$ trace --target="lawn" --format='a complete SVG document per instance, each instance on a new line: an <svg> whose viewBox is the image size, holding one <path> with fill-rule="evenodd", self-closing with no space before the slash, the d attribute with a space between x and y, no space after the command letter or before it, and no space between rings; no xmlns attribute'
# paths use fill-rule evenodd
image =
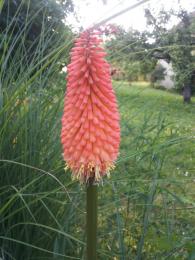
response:
<svg viewBox="0 0 195 260"><path fill-rule="evenodd" d="M167 91L152 89L148 83L133 83L131 84L127 83L115 82L114 85L118 97L121 117L122 132L127 130L127 127L138 129L144 125L150 124L150 127L159 121L162 122L162 133L164 137L173 139L175 136L175 141L178 141L177 146L172 149L172 153L169 152L169 158L173 156L177 157L171 163L171 170L174 170L174 165L177 168L184 164L183 171L193 171L195 166L193 161L195 149L194 150L195 136L195 122L194 118L195 110L195 98L193 97L191 104L183 104L182 100L182 96ZM175 160L178 160L178 166Z"/></svg>

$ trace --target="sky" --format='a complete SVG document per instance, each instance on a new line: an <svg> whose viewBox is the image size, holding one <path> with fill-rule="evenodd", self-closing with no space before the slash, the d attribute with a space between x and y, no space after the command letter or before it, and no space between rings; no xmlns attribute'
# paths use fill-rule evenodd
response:
<svg viewBox="0 0 195 260"><path fill-rule="evenodd" d="M90 0L92 1L86 0L73 0L75 6L75 10L78 17L77 21L72 14L68 19L68 23L72 25L73 29L78 30L78 28L82 26L84 30L85 29L106 18L107 18L125 8L135 4L136 3L142 0ZM185 9L189 11L193 11L195 6L195 0L150 0L148 2L126 13L121 15L114 19L110 20L110 23L114 23L122 26L126 29L131 28L136 29L142 31L146 28L146 20L144 16L144 8L148 7L153 8L156 10L160 10L163 6L167 11L171 8L177 11L180 6ZM174 20L170 23L170 27L178 21Z"/></svg>

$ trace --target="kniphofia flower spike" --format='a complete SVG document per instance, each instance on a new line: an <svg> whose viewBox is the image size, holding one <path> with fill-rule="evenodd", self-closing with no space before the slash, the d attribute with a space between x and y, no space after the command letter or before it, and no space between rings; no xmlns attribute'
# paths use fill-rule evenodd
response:
<svg viewBox="0 0 195 260"><path fill-rule="evenodd" d="M119 115L115 95L112 86L110 72L110 66L104 58L106 54L100 45L101 43L97 33L88 30L82 33L76 41L71 53L71 62L68 66L67 89L65 97L64 110L62 121L61 140L63 147L64 160L66 161L66 168L71 168L74 177L82 182L86 182L91 178L98 182L104 175L109 175L110 171L114 166L118 153L120 138Z"/></svg>

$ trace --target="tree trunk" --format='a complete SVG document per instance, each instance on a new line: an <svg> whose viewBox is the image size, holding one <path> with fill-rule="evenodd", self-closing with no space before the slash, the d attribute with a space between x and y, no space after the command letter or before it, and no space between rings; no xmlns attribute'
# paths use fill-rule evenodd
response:
<svg viewBox="0 0 195 260"><path fill-rule="evenodd" d="M182 93L183 95L183 99L184 103L190 103L191 99L191 93L192 95L191 91L192 93L191 89L191 86L186 84L183 89L183 93Z"/></svg>

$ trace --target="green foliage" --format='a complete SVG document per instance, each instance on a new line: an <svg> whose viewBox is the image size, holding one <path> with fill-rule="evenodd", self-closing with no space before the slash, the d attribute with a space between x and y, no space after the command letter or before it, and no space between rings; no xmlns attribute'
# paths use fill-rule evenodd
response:
<svg viewBox="0 0 195 260"><path fill-rule="evenodd" d="M40 0L42 1L34 0L12 0L4 2L0 16L0 37L1 41L0 48L0 54L4 55L5 48L10 50L10 57L6 62L6 66L11 63L10 59L18 50L20 47L23 57L23 65L27 67L32 60L36 58L37 52L40 52L39 48L42 47L41 51L43 56L48 55L54 48L57 42L62 42L71 32L69 28L63 22L68 14L73 11L73 4L71 0L61 1L57 2L52 0ZM47 42L47 44L41 44Z"/></svg>
<svg viewBox="0 0 195 260"><path fill-rule="evenodd" d="M186 85L190 85L192 84L191 79L193 70L195 67L192 61L192 54L191 56L192 46L191 48L192 40L190 26L190 18L189 14L186 13L188 12L182 12L178 14L179 18L180 16L181 22L173 32L173 41L178 44L173 48L173 49L171 53L171 58L173 62L173 68L175 72L175 86L178 90L182 88Z"/></svg>
<svg viewBox="0 0 195 260"><path fill-rule="evenodd" d="M156 61L152 59L148 55L147 50L149 47L148 36L145 32L141 33L139 31L131 29L127 32L123 29L119 27L116 34L112 39L107 41L106 46L108 53L108 59L111 64L114 68L120 68L123 73L121 78L132 81L141 79L142 80L146 80L149 73L154 69Z"/></svg>
<svg viewBox="0 0 195 260"><path fill-rule="evenodd" d="M141 75L140 66L140 62L138 61L133 61L130 63L124 62L123 69L123 70L125 73L124 78L128 80L129 81L134 81L138 80L140 75Z"/></svg>
<svg viewBox="0 0 195 260"><path fill-rule="evenodd" d="M192 43L193 25L194 17L190 14L183 10L181 10L178 12L173 12L173 10L167 11L162 10L157 14L153 13L148 9L146 9L145 12L148 24L152 30L151 35L155 41L154 40L153 47L154 48L153 55L154 57L167 59L172 62L173 68L175 75L174 79L175 81L175 88L180 90L184 87L189 85L192 89L192 76L195 66L193 62L191 51L192 51ZM174 26L174 28L167 30L167 25L173 16L179 20L178 25Z"/></svg>

